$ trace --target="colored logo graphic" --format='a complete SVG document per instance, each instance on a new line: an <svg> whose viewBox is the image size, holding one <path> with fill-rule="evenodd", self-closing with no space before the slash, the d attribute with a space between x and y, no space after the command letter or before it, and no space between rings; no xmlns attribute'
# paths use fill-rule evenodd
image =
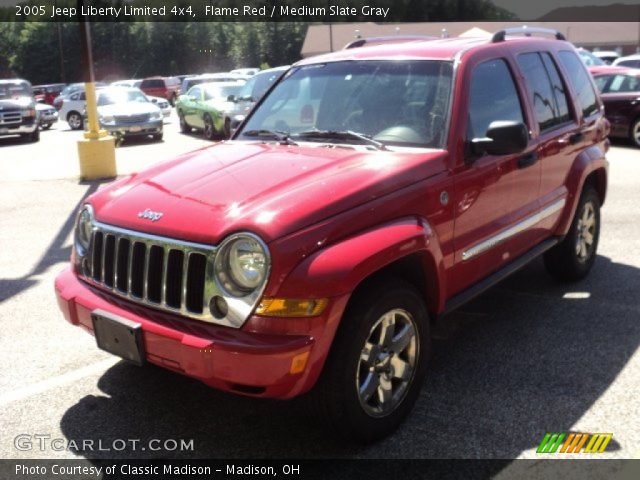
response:
<svg viewBox="0 0 640 480"><path fill-rule="evenodd" d="M613 433L585 433L575 432L573 433L546 433L536 451L539 454L568 453L603 453L613 436Z"/></svg>

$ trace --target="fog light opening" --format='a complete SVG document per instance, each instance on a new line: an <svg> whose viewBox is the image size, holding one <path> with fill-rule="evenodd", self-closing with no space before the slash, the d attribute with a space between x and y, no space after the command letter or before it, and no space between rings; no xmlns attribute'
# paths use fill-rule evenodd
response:
<svg viewBox="0 0 640 480"><path fill-rule="evenodd" d="M228 313L228 305L226 301L223 297L217 295L212 297L210 301L209 307L212 315L217 319L221 319L226 317Z"/></svg>

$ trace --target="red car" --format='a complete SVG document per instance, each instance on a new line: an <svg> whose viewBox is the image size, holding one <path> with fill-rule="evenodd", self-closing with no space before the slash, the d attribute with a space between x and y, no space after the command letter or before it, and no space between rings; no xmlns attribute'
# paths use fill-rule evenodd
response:
<svg viewBox="0 0 640 480"><path fill-rule="evenodd" d="M66 84L51 84L47 85L39 85L33 87L34 95L37 101L45 103L49 105L53 105L55 100L64 88L65 88Z"/></svg>
<svg viewBox="0 0 640 480"><path fill-rule="evenodd" d="M366 442L391 433L412 409L429 368L430 332L435 322L447 321L445 315L541 254L551 275L570 282L585 277L595 262L600 228L600 207L606 197L608 126L595 86L573 46L559 34L538 29L515 29L497 32L491 39L454 38L350 49L298 62L275 84L250 113L232 139L185 155L117 181L86 199L77 217L71 266L58 276L54 286L65 319L94 335L100 348L139 364L149 362L236 394L287 399L308 392L320 415L343 435Z"/></svg>
<svg viewBox="0 0 640 480"><path fill-rule="evenodd" d="M175 77L151 77L143 80L139 87L146 95L164 98L168 100L171 104L173 106L180 92L180 80Z"/></svg>
<svg viewBox="0 0 640 480"><path fill-rule="evenodd" d="M629 139L636 147L640 147L640 70L623 67L609 67L609 69L590 70L597 86L600 91L602 100L605 106L605 114L611 125L610 136Z"/></svg>

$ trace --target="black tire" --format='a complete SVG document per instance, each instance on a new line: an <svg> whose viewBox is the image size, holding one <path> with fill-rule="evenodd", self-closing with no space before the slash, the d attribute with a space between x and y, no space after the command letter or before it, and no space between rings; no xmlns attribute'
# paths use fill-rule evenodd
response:
<svg viewBox="0 0 640 480"><path fill-rule="evenodd" d="M630 129L629 134L629 139L634 146L640 148L640 118L637 118L633 123Z"/></svg>
<svg viewBox="0 0 640 480"><path fill-rule="evenodd" d="M203 134L206 139L211 140L215 140L218 134L212 119L208 114L205 114L204 119L203 117L204 123L204 127Z"/></svg>
<svg viewBox="0 0 640 480"><path fill-rule="evenodd" d="M21 137L26 141L30 143L34 143L39 141L40 137L40 132L38 128L36 128L32 133L22 134Z"/></svg>
<svg viewBox="0 0 640 480"><path fill-rule="evenodd" d="M422 296L414 287L399 279L389 279L388 281L369 284L360 289L350 304L342 320L320 379L310 395L310 402L316 413L342 437L359 442L368 443L384 437L395 431L411 411L420 392L430 355L429 318ZM379 323L388 312L407 314L412 318L415 343L409 343L407 349L398 354L390 353L400 341L391 342L387 355L377 347L378 355L369 355L375 362L366 362L363 357L365 342L371 341L370 346L382 342L382 328ZM401 381L395 378L397 365L394 361L399 360L410 366L411 348L416 357L404 391L397 390L391 397L391 406L387 412L380 410L380 390L383 386L383 376L388 375L384 381L398 389ZM391 338L398 339L405 330L401 322L396 322ZM370 382L373 386L370 401L365 401L359 392L364 392ZM390 364L390 372L383 371ZM394 404L393 397L398 398Z"/></svg>
<svg viewBox="0 0 640 480"><path fill-rule="evenodd" d="M51 128L52 124L44 124L42 126L41 124L41 128L44 130L47 130Z"/></svg>
<svg viewBox="0 0 640 480"><path fill-rule="evenodd" d="M67 116L67 120L69 127L73 130L79 130L83 129L84 125L84 121L82 115L75 111L71 111Z"/></svg>
<svg viewBox="0 0 640 480"><path fill-rule="evenodd" d="M192 129L187 123L184 117L184 115L182 111L178 110L178 114L180 127L182 133L189 133L193 130Z"/></svg>
<svg viewBox="0 0 640 480"><path fill-rule="evenodd" d="M152 135L152 139L157 142L162 141L163 137L163 132L159 132L161 133L154 134Z"/></svg>
<svg viewBox="0 0 640 480"><path fill-rule="evenodd" d="M224 132L225 138L230 138L231 134L231 119L227 117L224 122Z"/></svg>
<svg viewBox="0 0 640 480"><path fill-rule="evenodd" d="M545 267L550 274L560 281L567 282L577 281L585 277L589 272L596 258L600 229L600 199L598 194L592 186L587 186L583 191L579 202L569 231L563 241L545 253L544 258ZM585 220L592 215L594 220L593 227L590 227L590 222Z"/></svg>

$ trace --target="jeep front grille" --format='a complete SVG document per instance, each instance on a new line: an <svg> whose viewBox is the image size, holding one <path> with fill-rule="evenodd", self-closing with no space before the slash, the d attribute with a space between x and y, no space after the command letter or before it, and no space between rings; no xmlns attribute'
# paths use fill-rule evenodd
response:
<svg viewBox="0 0 640 480"><path fill-rule="evenodd" d="M210 294L207 290L207 283L212 281L215 247L145 234L95 222L89 252L82 265L83 277L90 283L132 301L201 320L212 320L208 305Z"/></svg>

